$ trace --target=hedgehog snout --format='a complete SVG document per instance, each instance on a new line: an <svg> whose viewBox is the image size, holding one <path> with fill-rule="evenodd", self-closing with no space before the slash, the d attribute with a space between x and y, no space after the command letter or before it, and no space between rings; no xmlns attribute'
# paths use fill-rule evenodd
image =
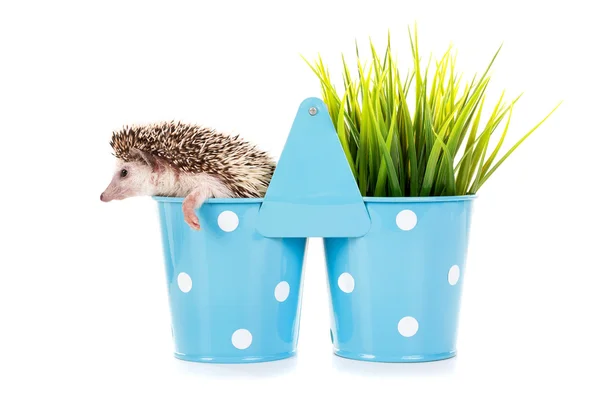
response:
<svg viewBox="0 0 600 400"><path fill-rule="evenodd" d="M100 196L100 200L104 202L109 202L114 199L105 192L102 192Z"/></svg>
<svg viewBox="0 0 600 400"><path fill-rule="evenodd" d="M100 200L104 202L109 202L111 199L108 198L108 195L107 197L103 191L100 196Z"/></svg>
<svg viewBox="0 0 600 400"><path fill-rule="evenodd" d="M106 189L102 192L100 196L100 200L103 202L109 202L120 198L122 193L121 192L118 187L115 187L115 183L111 182Z"/></svg>

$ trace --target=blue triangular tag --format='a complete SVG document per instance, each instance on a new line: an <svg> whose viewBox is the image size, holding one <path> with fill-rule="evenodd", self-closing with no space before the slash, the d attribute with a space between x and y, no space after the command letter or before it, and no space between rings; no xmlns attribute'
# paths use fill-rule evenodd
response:
<svg viewBox="0 0 600 400"><path fill-rule="evenodd" d="M287 140L260 209L257 230L261 235L272 238L293 237L359 237L365 235L370 228L370 219L364 203L325 104L319 98L308 98L301 103Z"/></svg>

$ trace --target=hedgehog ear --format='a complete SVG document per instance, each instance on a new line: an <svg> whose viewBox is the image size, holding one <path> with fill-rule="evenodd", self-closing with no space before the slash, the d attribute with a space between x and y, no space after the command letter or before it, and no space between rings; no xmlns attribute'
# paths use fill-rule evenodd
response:
<svg viewBox="0 0 600 400"><path fill-rule="evenodd" d="M141 159L141 160L153 169L157 168L157 160L151 153L135 148L131 148L130 153L133 157Z"/></svg>

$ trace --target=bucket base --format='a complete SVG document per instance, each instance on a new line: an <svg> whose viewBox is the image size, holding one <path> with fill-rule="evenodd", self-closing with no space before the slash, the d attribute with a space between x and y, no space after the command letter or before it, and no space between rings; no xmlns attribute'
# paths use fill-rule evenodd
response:
<svg viewBox="0 0 600 400"><path fill-rule="evenodd" d="M199 356L190 356L178 353L174 353L175 358L186 361L204 363L231 364L257 363L274 361L289 358L295 355L296 351L281 353L273 355L265 356L230 357L221 357Z"/></svg>
<svg viewBox="0 0 600 400"><path fill-rule="evenodd" d="M379 356L367 354L349 352L335 349L334 354L340 357L350 359L362 361L396 363L406 363L427 362L444 360L456 356L456 351L447 352L435 354L400 356Z"/></svg>

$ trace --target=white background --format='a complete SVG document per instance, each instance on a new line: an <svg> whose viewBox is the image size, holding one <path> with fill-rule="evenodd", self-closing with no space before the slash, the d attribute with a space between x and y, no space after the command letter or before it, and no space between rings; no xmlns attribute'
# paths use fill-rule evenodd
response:
<svg viewBox="0 0 600 400"><path fill-rule="evenodd" d="M2 2L0 6L0 159L1 167L0 398L146 398L303 398L317 393L331 398L465 398L534 398L552 393L579 399L598 398L599 313L598 208L598 89L598 14L584 1L507 2L351 1L237 2L55 2ZM409 61L407 27L417 21L423 54L441 55L451 41L458 51L458 67L468 77L484 68L500 43L505 43L492 73L489 101L506 88L510 98L526 92L516 108L508 140L511 144L561 100L565 101L554 116L520 148L481 190L476 205L463 297L457 357L448 361L413 365L358 363L332 356L321 241L311 240L307 263L298 357L290 360L256 365L228 366L187 363L173 359L170 326L156 206L149 197L104 204L98 198L111 176L114 161L108 143L112 130L127 124L172 119L204 124L242 135L279 156L299 104L307 96L320 96L317 80L299 56L315 57L320 51L337 77L340 51L352 56L355 37L363 47L369 35L381 46L389 28L402 64Z"/></svg>

